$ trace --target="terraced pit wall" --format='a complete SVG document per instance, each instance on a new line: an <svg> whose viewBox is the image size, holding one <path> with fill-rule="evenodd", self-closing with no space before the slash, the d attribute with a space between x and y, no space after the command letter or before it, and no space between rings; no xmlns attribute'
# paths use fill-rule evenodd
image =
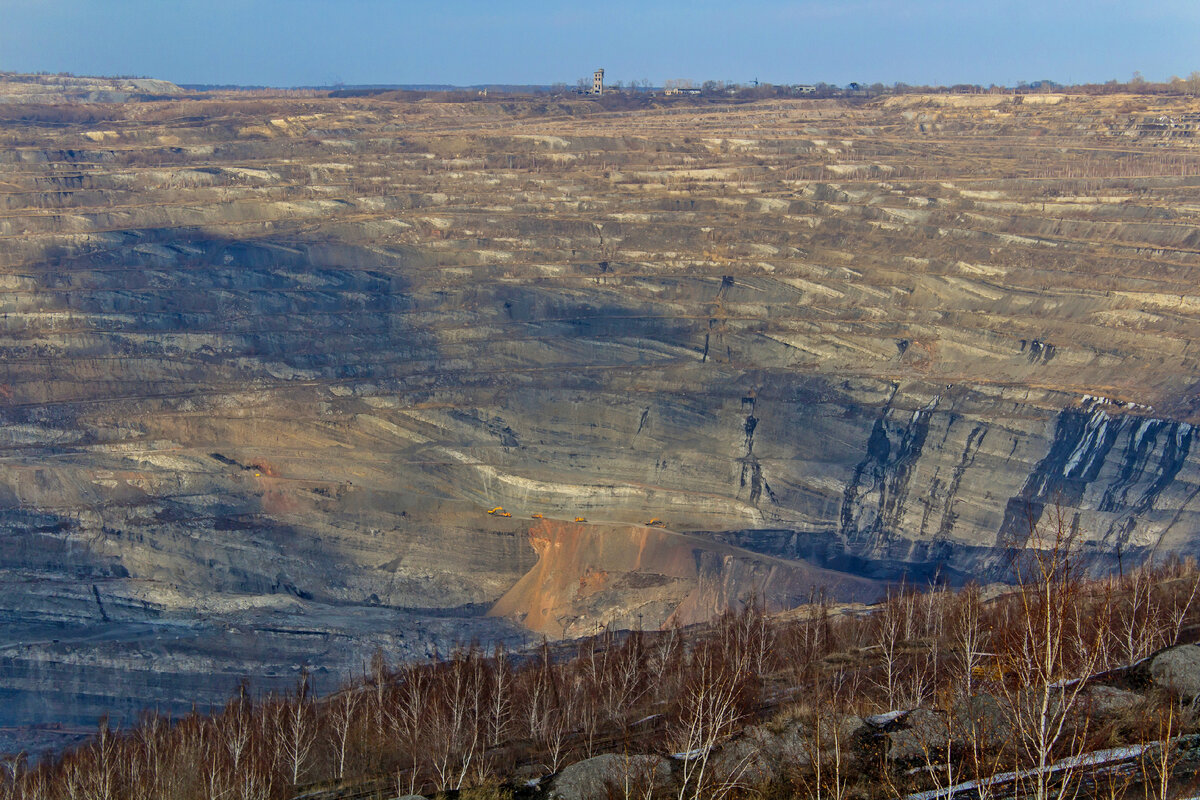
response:
<svg viewBox="0 0 1200 800"><path fill-rule="evenodd" d="M9 645L0 656L1 727L55 719L82 727L107 708L128 716L146 702L177 709L221 697L245 674L264 687L290 685L302 660L320 666L320 686L361 668L374 648L408 659L471 637L521 642L535 629L557 635L703 616L754 591L797 603L819 582L844 588L844 599L870 599L887 580L998 578L1045 508L1065 507L1094 568L1197 550L1197 350L1200 153L1193 144L1197 102L1183 98L1030 96L902 97L862 104L796 100L720 106L684 101L613 113L590 101L494 100L457 104L366 99L252 99L230 96L102 106L103 124L63 122L53 106L0 113L0 607ZM544 563L545 526L571 538L574 556ZM662 555L635 559L605 537ZM639 525L655 516L668 527L649 534Z"/></svg>

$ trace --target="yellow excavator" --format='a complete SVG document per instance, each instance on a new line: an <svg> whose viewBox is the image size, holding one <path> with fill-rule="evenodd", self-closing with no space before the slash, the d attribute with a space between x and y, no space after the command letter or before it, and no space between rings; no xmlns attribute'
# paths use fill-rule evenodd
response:
<svg viewBox="0 0 1200 800"><path fill-rule="evenodd" d="M543 514L539 513L535 513L531 515L531 518L536 519L543 519Z"/></svg>
<svg viewBox="0 0 1200 800"><path fill-rule="evenodd" d="M666 528L666 523L658 518L653 518L643 524L647 526Z"/></svg>
<svg viewBox="0 0 1200 800"><path fill-rule="evenodd" d="M586 518L585 518L581 516L577 516L576 518L575 516L574 522L578 523L582 523L587 522Z"/></svg>
<svg viewBox="0 0 1200 800"><path fill-rule="evenodd" d="M999 681L1005 679L1009 673L1001 664L993 661L989 661L972 667L971 672L973 677L979 679L987 679Z"/></svg>
<svg viewBox="0 0 1200 800"><path fill-rule="evenodd" d="M510 517L512 516L510 512L505 511L503 507L498 506L486 512L490 515L505 517Z"/></svg>

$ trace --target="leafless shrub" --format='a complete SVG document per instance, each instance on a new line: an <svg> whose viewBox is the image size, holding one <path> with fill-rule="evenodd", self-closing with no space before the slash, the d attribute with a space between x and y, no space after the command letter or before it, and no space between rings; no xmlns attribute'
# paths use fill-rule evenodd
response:
<svg viewBox="0 0 1200 800"><path fill-rule="evenodd" d="M722 636L715 641L702 642L689 655L683 689L668 729L668 746L681 761L679 799L722 798L736 786L736 778L715 775L709 765L717 747L732 736L746 713L752 693L751 674L744 668L753 651L739 635L741 629L736 620L728 620Z"/></svg>
<svg viewBox="0 0 1200 800"><path fill-rule="evenodd" d="M528 655L465 646L428 662L391 667L377 654L366 677L324 700L314 697L305 675L292 693L255 699L244 686L219 712L175 720L148 714L126 733L104 725L87 744L31 767L18 757L7 760L0 774L0 800L228 799L282 800L305 783L387 777L398 794L440 789L489 795L515 762L554 773L573 760L602 751L678 753L679 798L724 797L747 791L747 766L759 754L740 730L786 703L797 703L787 722L795 769L784 777L795 790L814 797L844 800L868 789L860 781L888 779L895 793L911 788L945 789L960 780L974 780L983 800L993 794L989 776L1019 769L1027 796L1045 798L1082 787L1115 799L1129 788L1102 769L1041 769L1071 755L1132 741L1168 741L1197 726L1190 712L1158 700L1097 726L1088 719L1086 700L1096 673L1143 657L1185 637L1196 619L1200 574L1192 562L1154 564L1112 579L1090 580L1079 571L1069 527L1053 516L1035 529L1016 566L1020 582L1014 591L988 602L978 586L924 592L898 587L879 605L864 612L841 613L816 592L809 612L781 622L752 601L703 627L652 632L607 630L570 648L544 644ZM915 730L916 754L896 772L879 772L859 749L870 737L850 736L852 715L919 707L928 727ZM1177 754L1169 745L1145 762L1136 785L1158 799L1169 789ZM631 773L613 796L648 798L650 783Z"/></svg>
<svg viewBox="0 0 1200 800"><path fill-rule="evenodd" d="M1021 760L1013 766L1029 766L1025 792L1036 800L1046 800L1057 792L1066 792L1081 770L1066 767L1053 776L1048 769L1054 759L1081 753L1086 737L1087 717L1076 714L1090 679L1101 662L1099 643L1107 633L1106 629L1088 630L1077 610L1087 604L1078 565L1072 561L1074 538L1064 510L1058 507L1049 523L1031 525L1030 539L1014 564L1019 586L1008 604L1006 622L997 637L998 661L1006 679L998 682ZM1103 608L1096 618L1107 619L1107 610Z"/></svg>

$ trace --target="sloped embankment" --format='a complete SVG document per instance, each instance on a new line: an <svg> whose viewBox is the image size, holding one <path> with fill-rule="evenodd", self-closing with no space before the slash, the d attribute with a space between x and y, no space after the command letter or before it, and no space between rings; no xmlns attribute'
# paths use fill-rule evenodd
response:
<svg viewBox="0 0 1200 800"><path fill-rule="evenodd" d="M530 542L538 557L537 563L491 608L490 615L514 618L535 632L553 636L575 636L591 633L604 625L658 627L676 622L683 624L705 621L755 594L770 607L789 608L808 600L815 589L842 601L867 601L878 597L881 585L874 581L813 566L803 562L773 558L703 538L652 527L612 524L584 524L545 519L537 521L529 531Z"/></svg>

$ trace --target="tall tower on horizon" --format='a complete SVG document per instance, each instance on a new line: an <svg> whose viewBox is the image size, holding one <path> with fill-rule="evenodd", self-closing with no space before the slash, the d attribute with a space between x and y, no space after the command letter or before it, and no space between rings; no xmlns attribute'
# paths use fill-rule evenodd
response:
<svg viewBox="0 0 1200 800"><path fill-rule="evenodd" d="M598 95L602 95L603 91L604 68L600 68L594 71L592 93Z"/></svg>

